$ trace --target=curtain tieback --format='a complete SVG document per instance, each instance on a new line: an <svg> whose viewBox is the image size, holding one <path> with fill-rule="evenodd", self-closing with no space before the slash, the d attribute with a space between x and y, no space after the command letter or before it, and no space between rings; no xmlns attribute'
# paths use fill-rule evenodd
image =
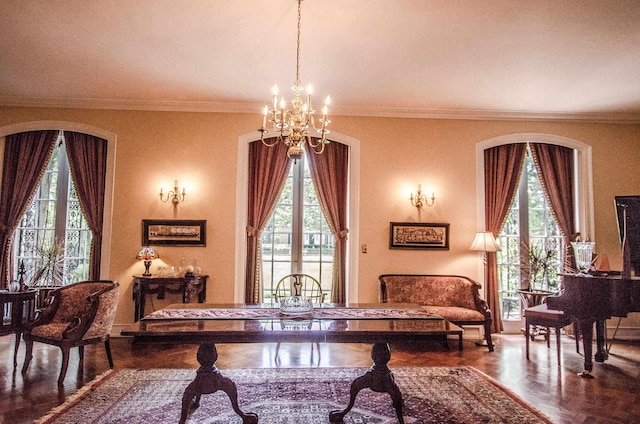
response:
<svg viewBox="0 0 640 424"><path fill-rule="evenodd" d="M342 229L338 234L338 238L341 239L348 239L348 237L347 235L349 231L348 229Z"/></svg>
<svg viewBox="0 0 640 424"><path fill-rule="evenodd" d="M250 237L256 237L258 232L257 231L253 226L247 226L246 228L247 236Z"/></svg>

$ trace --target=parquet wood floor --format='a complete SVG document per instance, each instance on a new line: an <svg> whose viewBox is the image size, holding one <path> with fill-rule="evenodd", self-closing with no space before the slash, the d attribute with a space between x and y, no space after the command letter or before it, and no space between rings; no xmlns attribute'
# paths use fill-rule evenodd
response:
<svg viewBox="0 0 640 424"><path fill-rule="evenodd" d="M531 361L526 361L524 337L520 335L495 335L496 348L493 354L465 339L463 352L458 352L455 340L448 351L438 344L414 344L392 345L391 366L447 366L470 365L490 376L540 410L557 423L640 423L640 342L614 342L608 362L594 365L595 380L582 379L576 375L582 370L583 357L575 352L575 341L569 337L563 337L562 364L558 367L554 345L549 349L541 338L531 344ZM15 424L29 423L60 403L85 383L108 369L107 359L102 345L86 347L84 369L79 371L77 350L73 350L65 385L59 389L56 384L61 358L59 349L35 343L34 358L27 373L13 372L13 335L0 337L0 423ZM369 346L364 344L322 344L319 353L308 343L296 344L283 344L277 360L275 356L275 344L245 344L219 345L218 368L265 367L367 367L371 365ZM183 345L145 345L131 344L128 338L116 338L111 341L116 368L198 368L195 356L196 347ZM24 345L19 350L19 369L24 359Z"/></svg>

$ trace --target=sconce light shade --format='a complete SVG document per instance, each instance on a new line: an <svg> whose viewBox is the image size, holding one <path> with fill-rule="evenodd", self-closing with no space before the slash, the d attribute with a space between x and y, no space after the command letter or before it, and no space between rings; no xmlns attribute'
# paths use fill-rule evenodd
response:
<svg viewBox="0 0 640 424"><path fill-rule="evenodd" d="M469 250L477 251L488 252L494 252L501 251L501 248L496 241L494 236L492 232L483 231L477 233L473 242Z"/></svg>
<svg viewBox="0 0 640 424"><path fill-rule="evenodd" d="M146 276L151 276L150 267L151 261L160 257L160 256L156 250L148 246L141 248L135 259L144 260L145 272L141 275Z"/></svg>

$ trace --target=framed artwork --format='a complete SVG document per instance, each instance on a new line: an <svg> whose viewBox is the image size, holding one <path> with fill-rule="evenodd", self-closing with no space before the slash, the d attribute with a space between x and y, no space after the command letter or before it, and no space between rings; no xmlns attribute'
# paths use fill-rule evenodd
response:
<svg viewBox="0 0 640 424"><path fill-rule="evenodd" d="M390 222L390 249L422 249L449 250L449 223L430 223Z"/></svg>
<svg viewBox="0 0 640 424"><path fill-rule="evenodd" d="M142 245L171 245L194 246L206 246L206 220L142 220Z"/></svg>

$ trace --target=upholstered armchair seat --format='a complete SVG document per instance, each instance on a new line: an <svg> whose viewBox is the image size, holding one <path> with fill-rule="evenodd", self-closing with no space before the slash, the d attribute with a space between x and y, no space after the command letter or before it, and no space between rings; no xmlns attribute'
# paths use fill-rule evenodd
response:
<svg viewBox="0 0 640 424"><path fill-rule="evenodd" d="M22 372L26 372L32 358L32 349L34 341L40 342L61 347L63 358L58 384L62 384L67 371L70 349L78 346L80 355L80 366L83 366L84 350L85 345L104 341L110 367L114 368L110 348L109 337L115 315L118 300L119 286L117 282L109 280L97 280L80 282L58 289L51 293L51 303L44 309L37 314L35 320L28 324L23 336L26 344L25 360Z"/></svg>

